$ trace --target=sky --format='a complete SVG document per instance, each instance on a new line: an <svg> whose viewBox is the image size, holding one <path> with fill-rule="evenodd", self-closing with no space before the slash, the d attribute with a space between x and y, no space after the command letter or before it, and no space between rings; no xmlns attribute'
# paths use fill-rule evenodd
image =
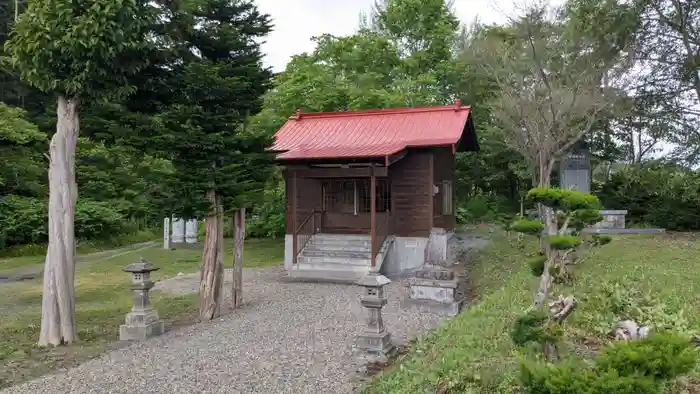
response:
<svg viewBox="0 0 700 394"><path fill-rule="evenodd" d="M296 54L313 51L314 45L310 38L326 33L340 36L352 34L357 29L361 12L369 13L375 0L256 0L260 10L271 15L275 27L263 47L266 65L271 66L275 72L282 71L291 57ZM476 18L485 23L504 22L519 9L518 4L523 4L523 0L454 0L454 11L463 23L473 22Z"/></svg>

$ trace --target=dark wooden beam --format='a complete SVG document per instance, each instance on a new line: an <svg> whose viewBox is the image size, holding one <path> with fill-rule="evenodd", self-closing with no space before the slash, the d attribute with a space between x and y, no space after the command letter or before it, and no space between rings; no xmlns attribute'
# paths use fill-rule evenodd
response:
<svg viewBox="0 0 700 394"><path fill-rule="evenodd" d="M370 221L371 235L371 262L372 268L376 266L377 243L376 212L376 178L374 170L374 167L370 167L370 179L371 207Z"/></svg>
<svg viewBox="0 0 700 394"><path fill-rule="evenodd" d="M298 248L297 239L297 180L297 171L292 169L291 171L292 175L291 182L292 206L292 228L293 242L292 252L293 254L292 259L292 263L295 264L297 263L297 246Z"/></svg>
<svg viewBox="0 0 700 394"><path fill-rule="evenodd" d="M304 178L366 178L371 176L372 167L340 168L330 167L332 168L306 167L287 167L295 172L299 177ZM388 173L387 167L378 167L373 170L376 177L387 177Z"/></svg>

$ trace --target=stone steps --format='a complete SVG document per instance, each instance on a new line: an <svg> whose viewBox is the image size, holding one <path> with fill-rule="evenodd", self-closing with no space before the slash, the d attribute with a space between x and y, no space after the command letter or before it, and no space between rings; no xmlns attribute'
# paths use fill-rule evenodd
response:
<svg viewBox="0 0 700 394"><path fill-rule="evenodd" d="M350 259L369 259L371 255L371 251L352 249L309 249L305 248L302 252L301 256L306 257L334 257Z"/></svg>
<svg viewBox="0 0 700 394"><path fill-rule="evenodd" d="M298 263L319 264L331 264L346 265L353 266L351 265L369 266L371 265L371 261L369 257L365 258L349 257L340 257L332 256L327 254L319 256L308 256L302 253L297 259Z"/></svg>
<svg viewBox="0 0 700 394"><path fill-rule="evenodd" d="M332 282L351 283L366 275L372 270L378 270L379 267L371 268L371 237L364 235L320 234L316 234L303 248L297 259L297 264L289 270L289 277L296 279L319 280L325 279ZM387 251L390 241L378 250L377 260L380 267Z"/></svg>

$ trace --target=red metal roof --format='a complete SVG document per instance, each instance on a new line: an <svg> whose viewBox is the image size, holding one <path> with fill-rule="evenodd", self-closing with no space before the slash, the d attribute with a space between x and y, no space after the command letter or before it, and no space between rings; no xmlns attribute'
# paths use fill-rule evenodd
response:
<svg viewBox="0 0 700 394"><path fill-rule="evenodd" d="M470 115L470 107L457 104L445 106L385 109L348 112L300 113L290 118L275 135L275 142L270 150L278 152L278 160L348 158L386 157L400 152L407 148L416 147L455 145L460 141Z"/></svg>

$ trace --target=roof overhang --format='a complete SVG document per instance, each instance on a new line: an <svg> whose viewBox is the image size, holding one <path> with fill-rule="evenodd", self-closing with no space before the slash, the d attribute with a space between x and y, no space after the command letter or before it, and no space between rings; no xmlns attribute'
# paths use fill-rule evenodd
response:
<svg viewBox="0 0 700 394"><path fill-rule="evenodd" d="M408 150L441 147L450 147L452 152L479 151L479 146L470 107L461 106L459 102L451 106L358 111L353 112L303 114L299 112L288 120L275 135L275 143L269 151L275 153L277 163L309 163L358 164L362 162L383 162L386 166L404 156Z"/></svg>
<svg viewBox="0 0 700 394"><path fill-rule="evenodd" d="M457 152L478 152L480 149L473 120L472 114L470 113L466 121L461 137L457 143L455 144L454 149Z"/></svg>

